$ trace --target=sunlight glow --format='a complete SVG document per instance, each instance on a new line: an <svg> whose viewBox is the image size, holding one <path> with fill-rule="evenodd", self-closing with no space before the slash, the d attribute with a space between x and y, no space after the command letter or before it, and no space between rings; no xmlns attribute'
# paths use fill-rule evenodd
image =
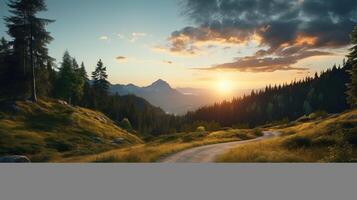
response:
<svg viewBox="0 0 357 200"><path fill-rule="evenodd" d="M233 88L233 86L231 82L227 80L219 80L217 83L216 87L218 92L222 94L226 95L232 92Z"/></svg>

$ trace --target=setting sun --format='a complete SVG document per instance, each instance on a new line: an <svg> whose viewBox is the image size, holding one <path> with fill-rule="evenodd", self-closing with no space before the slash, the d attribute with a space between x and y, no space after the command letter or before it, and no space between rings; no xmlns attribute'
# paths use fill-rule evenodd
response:
<svg viewBox="0 0 357 200"><path fill-rule="evenodd" d="M227 94L232 92L233 87L231 82L227 80L220 80L217 82L217 86L216 87L219 93L220 92L222 94Z"/></svg>

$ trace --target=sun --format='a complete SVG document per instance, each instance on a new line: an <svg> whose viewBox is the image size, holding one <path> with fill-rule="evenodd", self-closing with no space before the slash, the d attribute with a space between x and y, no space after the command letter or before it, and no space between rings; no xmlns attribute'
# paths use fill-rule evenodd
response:
<svg viewBox="0 0 357 200"><path fill-rule="evenodd" d="M228 94L232 92L233 87L231 82L227 80L220 80L218 81L217 82L217 91L222 94Z"/></svg>

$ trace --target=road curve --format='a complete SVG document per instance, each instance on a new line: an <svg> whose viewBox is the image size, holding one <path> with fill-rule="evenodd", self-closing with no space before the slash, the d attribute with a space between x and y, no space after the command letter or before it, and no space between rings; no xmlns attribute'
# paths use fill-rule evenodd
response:
<svg viewBox="0 0 357 200"><path fill-rule="evenodd" d="M279 135L279 133L274 131L263 131L264 136L255 139L233 142L216 144L203 146L189 149L176 153L165 158L160 160L159 162L164 163L213 163L215 159L217 156L222 154L228 150L235 147L239 145L248 143L255 142L271 138Z"/></svg>

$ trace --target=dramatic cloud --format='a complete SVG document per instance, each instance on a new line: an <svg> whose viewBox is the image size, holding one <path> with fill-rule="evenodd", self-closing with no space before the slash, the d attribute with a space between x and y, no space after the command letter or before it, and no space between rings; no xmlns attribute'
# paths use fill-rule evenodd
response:
<svg viewBox="0 0 357 200"><path fill-rule="evenodd" d="M194 54L199 50L203 43L232 44L242 44L254 41L262 49L250 57L236 59L234 62L217 65L212 67L213 69L222 68L236 69L242 71L266 71L287 70L296 69L290 66L302 59L314 56L329 55L324 49L339 48L344 47L349 44L349 35L353 28L357 23L357 0L183 0L184 14L190 18L196 25L187 27L172 33L169 39L170 44L168 48L173 52L178 52Z"/></svg>
<svg viewBox="0 0 357 200"><path fill-rule="evenodd" d="M268 57L252 56L241 58L237 58L235 62L220 64L207 69L209 70L216 69L232 69L244 72L273 72L279 70L308 70L307 68L295 67L290 66L296 64L298 60L314 56L318 56L331 55L331 53L318 51L306 51L304 50L301 52L290 55L283 56L277 57Z"/></svg>

